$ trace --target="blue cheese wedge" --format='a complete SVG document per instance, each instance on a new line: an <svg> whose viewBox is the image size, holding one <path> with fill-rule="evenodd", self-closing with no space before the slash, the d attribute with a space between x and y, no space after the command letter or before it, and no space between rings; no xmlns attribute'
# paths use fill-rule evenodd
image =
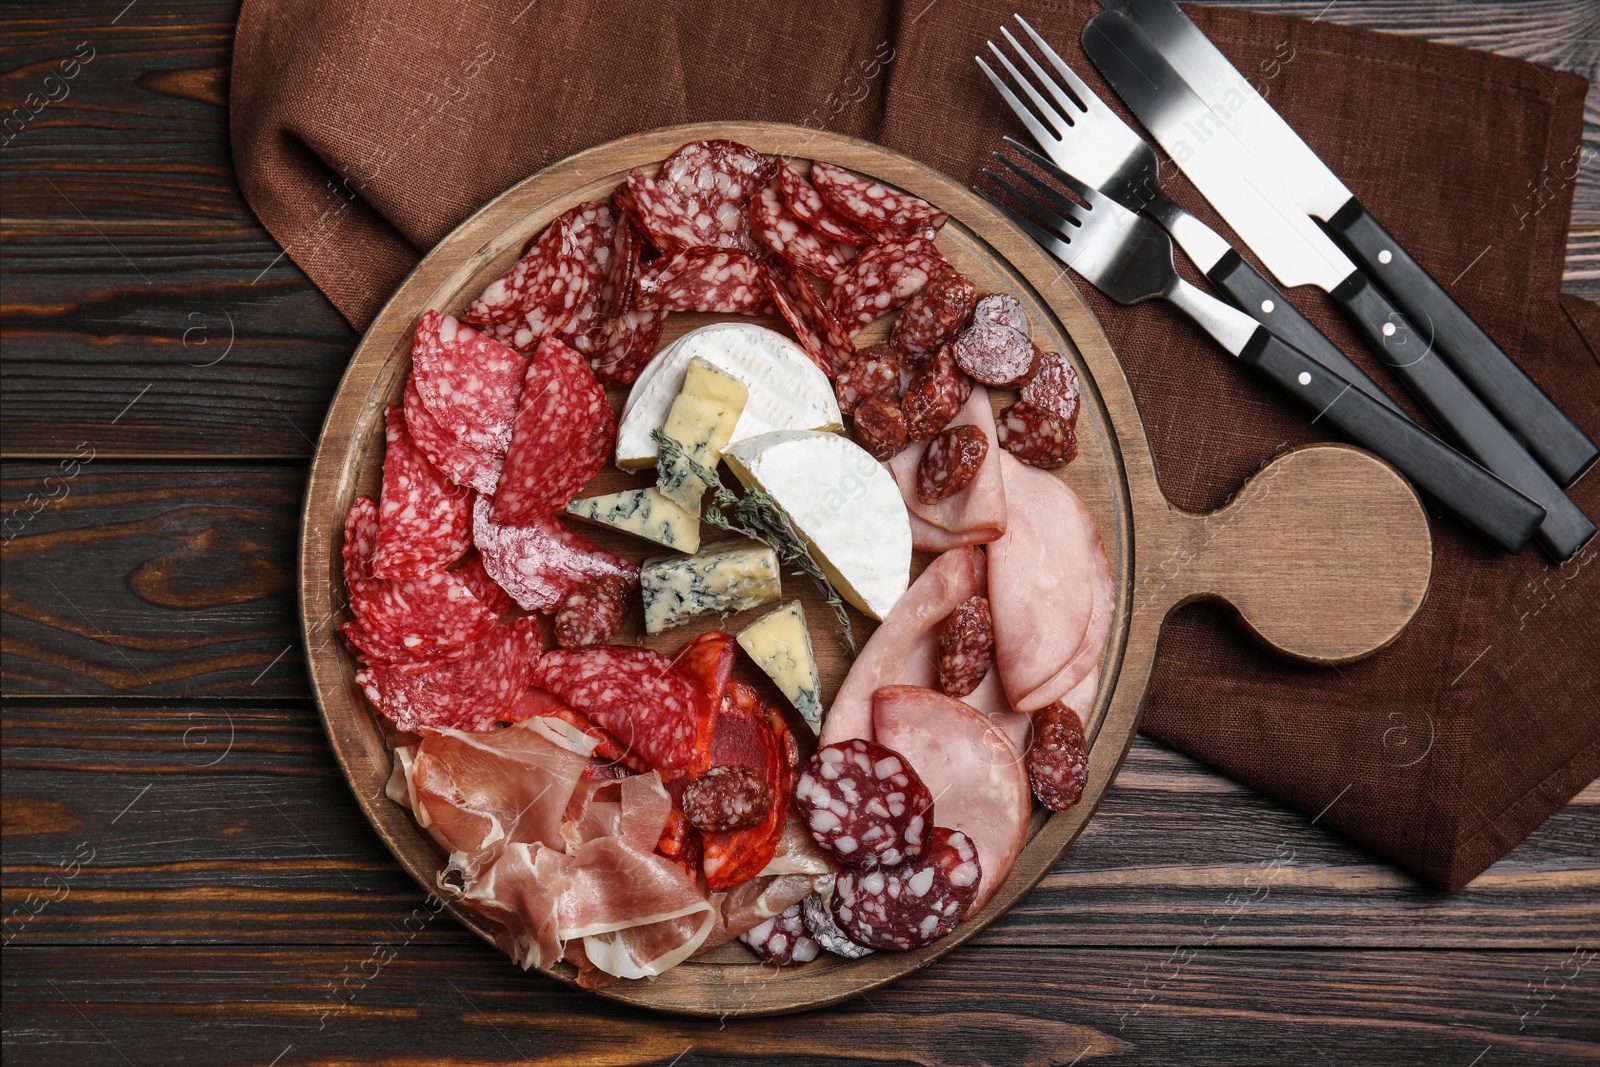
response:
<svg viewBox="0 0 1600 1067"><path fill-rule="evenodd" d="M690 359L681 391L675 399L662 427L664 436L676 442L688 458L707 470L714 471L720 463L722 450L727 445L749 397L745 382L697 355ZM699 516L704 493L709 486L684 459L670 454L659 457L657 491L691 515Z"/></svg>
<svg viewBox="0 0 1600 1067"><path fill-rule="evenodd" d="M909 513L891 472L853 442L836 434L806 431L777 431L734 442L724 451L724 458L743 484L761 489L788 515L801 538L834 587L848 601L874 619L883 619L908 587L912 549Z"/></svg>
<svg viewBox="0 0 1600 1067"><path fill-rule="evenodd" d="M814 658L802 602L793 600L765 614L740 632L736 639L745 652L773 681L816 733L820 733L822 712L820 678Z"/></svg>
<svg viewBox="0 0 1600 1067"><path fill-rule="evenodd" d="M700 542L700 524L697 516L686 511L654 488L641 488L576 500L567 505L567 512L575 518L620 530L646 540L686 553L697 552Z"/></svg>
<svg viewBox="0 0 1600 1067"><path fill-rule="evenodd" d="M779 429L839 430L843 422L830 381L797 344L780 333L748 323L719 322L688 332L653 357L633 386L618 426L615 462L624 469L641 469L657 463L658 447L651 434L665 423L674 401L684 387L689 361L697 356L747 384L749 397L730 437L732 441Z"/></svg>
<svg viewBox="0 0 1600 1067"><path fill-rule="evenodd" d="M725 614L757 607L782 598L779 563L775 551L768 545L745 538L712 543L690 557L657 557L643 562L640 579L646 631L655 634L707 613Z"/></svg>

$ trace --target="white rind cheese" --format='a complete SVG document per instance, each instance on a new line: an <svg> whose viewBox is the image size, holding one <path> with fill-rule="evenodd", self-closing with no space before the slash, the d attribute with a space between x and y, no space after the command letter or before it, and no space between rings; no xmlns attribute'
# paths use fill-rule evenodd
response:
<svg viewBox="0 0 1600 1067"><path fill-rule="evenodd" d="M690 460L711 471L720 464L722 450L728 442L748 398L748 388L743 381L697 356L690 359L682 389L674 401L662 429L664 436L676 442ZM710 487L689 464L670 454L659 457L657 487L660 493L694 516L700 516L703 494Z"/></svg>
<svg viewBox="0 0 1600 1067"><path fill-rule="evenodd" d="M685 553L693 553L698 550L700 541L700 524L697 516L686 511L652 487L617 492L573 501L567 505L567 512L574 517L599 525L607 526Z"/></svg>
<svg viewBox="0 0 1600 1067"><path fill-rule="evenodd" d="M643 562L640 580L646 630L654 635L699 615L710 613L726 614L760 606L778 600L782 595L779 563L771 546L747 539L734 539L709 545L691 557L657 557Z"/></svg>
<svg viewBox="0 0 1600 1067"><path fill-rule="evenodd" d="M734 441L778 429L808 429L835 431L843 425L831 383L795 342L769 329L747 323L719 322L691 331L656 354L635 383L623 411L617 433L616 462L626 470L654 465L659 450L651 435L666 421L671 405L683 388L689 361L696 355L746 383L749 398L730 437Z"/></svg>
<svg viewBox="0 0 1600 1067"><path fill-rule="evenodd" d="M741 631L736 639L745 652L773 681L816 733L820 733L822 711L820 678L814 658L802 602L795 599L764 615Z"/></svg>
<svg viewBox="0 0 1600 1067"><path fill-rule="evenodd" d="M908 587L912 545L908 511L891 472L850 440L827 432L778 431L736 441L724 451L724 458L745 486L755 485L770 496L789 516L799 534L839 594L874 619L883 619Z"/></svg>

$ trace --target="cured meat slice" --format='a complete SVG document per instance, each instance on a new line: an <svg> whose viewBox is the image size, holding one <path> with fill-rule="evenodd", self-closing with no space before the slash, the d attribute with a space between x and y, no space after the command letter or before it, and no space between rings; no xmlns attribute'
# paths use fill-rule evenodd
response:
<svg viewBox="0 0 1600 1067"><path fill-rule="evenodd" d="M870 397L882 395L898 399L902 374L902 365L894 349L888 345L878 344L858 351L855 356L839 374L835 382L835 390L840 410L845 414L854 414L861 403Z"/></svg>
<svg viewBox="0 0 1600 1067"><path fill-rule="evenodd" d="M764 704L753 688L734 681L728 687L710 740L709 759L719 764L739 764L756 769L771 790L771 801L762 819L747 829L702 832L705 883L712 889L723 889L753 879L770 865L783 839L798 759L798 747L780 712Z"/></svg>
<svg viewBox="0 0 1600 1067"><path fill-rule="evenodd" d="M643 171L636 168L627 179L630 208L639 224L657 248L664 252L694 247L731 248L753 253L759 250L749 233L748 206L751 198L769 181L771 163L751 148L726 139L688 143L663 162L655 178L646 177Z"/></svg>
<svg viewBox="0 0 1600 1067"><path fill-rule="evenodd" d="M809 357L831 379L850 362L856 352L851 333L841 324L807 279L780 259L768 259L763 265L764 280L776 306Z"/></svg>
<svg viewBox="0 0 1600 1067"><path fill-rule="evenodd" d="M443 429L428 411L417 390L414 375L408 378L402 401L407 428L414 442L434 465L456 484L489 494L493 494L503 462L504 448L483 445L470 438L459 438Z"/></svg>
<svg viewBox="0 0 1600 1067"><path fill-rule="evenodd" d="M810 177L823 202L839 216L885 241L912 237L932 239L949 217L922 199L892 189L828 163L816 162Z"/></svg>
<svg viewBox="0 0 1600 1067"><path fill-rule="evenodd" d="M347 586L353 588L357 580L372 578L372 561L379 531L379 508L370 496L362 495L353 501L346 518L341 549L343 573Z"/></svg>
<svg viewBox="0 0 1600 1067"><path fill-rule="evenodd" d="M372 575L386 579L418 578L444 570L471 547L471 491L450 483L429 461L408 435L400 404L386 408L386 442L377 544L372 556Z"/></svg>
<svg viewBox="0 0 1600 1067"><path fill-rule="evenodd" d="M891 341L910 363L918 364L933 356L943 345L954 340L972 318L975 302L975 288L967 278L953 269L936 276L905 304L896 319L891 332Z"/></svg>
<svg viewBox="0 0 1600 1067"><path fill-rule="evenodd" d="M905 758L882 745L859 737L821 746L796 783L794 798L798 811L819 846L844 864L864 868L892 866L922 854L933 818L934 797Z"/></svg>
<svg viewBox="0 0 1600 1067"><path fill-rule="evenodd" d="M490 500L480 496L474 506L474 541L489 576L525 610L546 613L554 612L577 585L596 575L618 575L636 588L639 576L638 565L600 549L553 517L543 516L526 525L499 525L489 517Z"/></svg>
<svg viewBox="0 0 1600 1067"><path fill-rule="evenodd" d="M617 208L606 202L586 202L576 205L551 223L569 227L574 248L583 267L583 278L566 321L550 333L587 356L604 333L607 323L621 309L627 277L629 255L637 256L636 233Z"/></svg>
<svg viewBox="0 0 1600 1067"><path fill-rule="evenodd" d="M464 562L451 573L466 584L489 611L501 616L515 607L515 602L510 596L487 572L480 554L474 550L466 556Z"/></svg>
<svg viewBox="0 0 1600 1067"><path fill-rule="evenodd" d="M897 866L866 871L846 870L836 879L832 910L839 927L853 940L873 948L894 951L906 951L930 944L947 935L973 909L982 872L979 853L966 833L941 827L933 829L927 853Z"/></svg>
<svg viewBox="0 0 1600 1067"><path fill-rule="evenodd" d="M1040 352L1034 374L1021 391L1021 400L1052 413L1065 422L1069 428L1075 428L1080 406L1080 382L1076 371L1068 360L1056 351Z"/></svg>
<svg viewBox="0 0 1600 1067"><path fill-rule="evenodd" d="M413 350L413 379L422 404L442 432L480 452L503 456L508 446L528 361L514 350L445 315L430 310L422 315L415 332Z"/></svg>
<svg viewBox="0 0 1600 1067"><path fill-rule="evenodd" d="M350 586L350 609L366 628L390 646L406 649L417 659L439 659L441 654L478 640L493 628L498 617L481 603L464 582L447 571L422 578L398 580L359 579Z"/></svg>
<svg viewBox="0 0 1600 1067"><path fill-rule="evenodd" d="M802 914L806 931L824 950L847 959L858 959L873 953L873 949L855 942L839 927L832 914L831 909L819 893L813 892L801 902Z"/></svg>
<svg viewBox="0 0 1600 1067"><path fill-rule="evenodd" d="M976 302L973 317L974 323L985 323L1008 327L1026 336L1030 336L1030 326L1025 313L1016 298L1008 293L995 293L985 295Z"/></svg>
<svg viewBox="0 0 1600 1067"><path fill-rule="evenodd" d="M1115 604L1114 573L1105 554L1103 542L1097 530L1086 516L1089 531L1093 600L1093 605L1085 633L1075 653L1050 680L1026 696L1021 703L1031 707L1063 700L1078 710L1085 721L1094 695L1094 686L1090 685L1086 694L1077 690L1097 669L1099 660L1109 637Z"/></svg>
<svg viewBox="0 0 1600 1067"><path fill-rule="evenodd" d="M832 279L856 253L856 246L827 237L811 227L790 208L781 191L781 179L775 176L757 195L751 206L751 219L754 230L764 244L799 268L825 279ZM779 168L788 167L780 159Z"/></svg>
<svg viewBox="0 0 1600 1067"><path fill-rule="evenodd" d="M690 248L671 254L643 269L638 280L636 307L642 310L679 311L753 315L770 314L773 310L769 292L763 282L757 260L748 253L735 250L708 248Z"/></svg>
<svg viewBox="0 0 1600 1067"><path fill-rule="evenodd" d="M545 338L527 369L520 406L490 514L497 524L526 524L565 508L604 465L615 443L616 418L599 383L581 356L556 338Z"/></svg>
<svg viewBox="0 0 1600 1067"><path fill-rule="evenodd" d="M1019 400L1001 413L997 426L997 439L1002 448L1023 462L1041 469L1057 469L1071 462L1077 456L1076 433L1068 423L1051 412L1024 400Z"/></svg>
<svg viewBox="0 0 1600 1067"><path fill-rule="evenodd" d="M1007 510L1005 492L1000 472L995 424L987 390L975 388L948 427L975 427L983 433L987 446L986 453L974 477L965 489L946 500L930 505L921 503L917 496L915 478L927 445L919 442L912 444L888 463L910 512L914 547L920 551L940 552L963 545L991 543L1005 531Z"/></svg>
<svg viewBox="0 0 1600 1067"><path fill-rule="evenodd" d="M501 278L490 284L462 315L462 322L486 328L499 342L524 350L563 327L583 300L589 284L585 255L575 235L573 222L566 215L552 222L533 246Z"/></svg>
<svg viewBox="0 0 1600 1067"><path fill-rule="evenodd" d="M1006 326L980 321L966 330L954 342L953 351L957 365L979 382L1000 387L1014 387L1026 381L1033 372L1038 350L1025 334Z"/></svg>
<svg viewBox="0 0 1600 1067"><path fill-rule="evenodd" d="M434 669L443 664L464 658L472 652L474 645L469 643L452 648L434 649L423 655L372 630L359 617L340 624L338 631L359 662L367 666L380 666L399 673L417 673Z"/></svg>
<svg viewBox="0 0 1600 1067"><path fill-rule="evenodd" d="M908 436L915 441L927 441L950 423L973 393L973 381L955 364L951 346L947 345L933 358L919 367L913 376L902 399L902 407L906 415Z"/></svg>
<svg viewBox="0 0 1600 1067"><path fill-rule="evenodd" d="M727 942L764 921L798 903L813 889L810 876L790 874L778 876L759 876L727 890L710 891L708 898L718 910L720 918L716 929L701 948L703 952Z"/></svg>
<svg viewBox="0 0 1600 1067"><path fill-rule="evenodd" d="M796 903L778 915L769 918L739 936L739 940L748 946L764 964L780 967L808 962L816 958L820 951L818 943L807 935L800 904Z"/></svg>
<svg viewBox="0 0 1600 1067"><path fill-rule="evenodd" d="M887 461L901 453L908 443L905 417L900 404L891 396L882 394L869 397L857 407L853 421L855 439L865 451L881 462Z"/></svg>
<svg viewBox="0 0 1600 1067"><path fill-rule="evenodd" d="M993 634L991 613L987 599L981 596L973 596L964 601L945 621L940 630L938 672L941 691L952 697L963 697L973 692L991 669L993 662Z"/></svg>
<svg viewBox="0 0 1600 1067"><path fill-rule="evenodd" d="M403 673L372 665L357 672L356 679L375 708L401 730L447 727L473 731L485 730L505 717L529 683L538 633L527 617L492 629L477 642L467 656L427 672Z"/></svg>
<svg viewBox="0 0 1600 1067"><path fill-rule="evenodd" d="M1031 808L1031 795L1022 752L1015 747L1005 732L965 702L920 687L890 686L880 689L874 697L873 724L881 743L897 746L937 799L940 823L968 834L976 846L982 866L982 883L973 902L974 911L988 901L1007 878L1026 840Z"/></svg>
<svg viewBox="0 0 1600 1067"><path fill-rule="evenodd" d="M939 432L930 440L916 469L916 495L919 503L932 506L964 490L971 482L987 457L988 441L982 429L972 425L952 425Z"/></svg>
<svg viewBox="0 0 1600 1067"><path fill-rule="evenodd" d="M603 643L619 631L630 606L634 586L624 577L614 574L602 574L585 580L572 590L556 613L554 627L557 644L564 648L579 648Z"/></svg>
<svg viewBox="0 0 1600 1067"><path fill-rule="evenodd" d="M1087 781L1087 755L1083 725L1076 711L1059 702L1035 711L1033 738L1026 757L1027 775L1034 794L1044 806L1053 811L1065 811L1079 802Z"/></svg>
<svg viewBox="0 0 1600 1067"><path fill-rule="evenodd" d="M952 268L929 239L913 237L888 241L864 249L834 279L829 292L829 307L837 321L852 335L881 316L903 305L937 275Z"/></svg>
<svg viewBox="0 0 1600 1067"><path fill-rule="evenodd" d="M719 764L708 769L685 788L682 800L682 809L689 822L701 831L722 832L745 829L763 821L771 807L771 791L761 774L753 768L740 764Z"/></svg>
<svg viewBox="0 0 1600 1067"><path fill-rule="evenodd" d="M823 235L854 246L862 246L871 243L876 239L865 230L845 220L828 208L813 184L784 159L778 158L777 163L777 174L784 199L792 212L799 218Z"/></svg>
<svg viewBox="0 0 1600 1067"><path fill-rule="evenodd" d="M583 778L612 780L629 775L651 772L651 768L640 756L630 751L612 734L597 725L544 688L535 686L525 691L504 717L509 721L517 722L536 717L557 718L573 727L594 742L593 752L583 772Z"/></svg>
<svg viewBox="0 0 1600 1067"><path fill-rule="evenodd" d="M627 310L609 322L604 336L591 357L591 367L598 382L607 387L619 387L631 385L655 355L667 317L666 311Z"/></svg>

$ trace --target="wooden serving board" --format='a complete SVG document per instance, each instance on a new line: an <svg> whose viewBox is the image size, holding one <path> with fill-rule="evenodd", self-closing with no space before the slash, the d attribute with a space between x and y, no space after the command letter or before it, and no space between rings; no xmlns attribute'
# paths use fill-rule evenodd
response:
<svg viewBox="0 0 1600 1067"><path fill-rule="evenodd" d="M458 227L421 262L379 315L356 350L330 409L310 472L302 520L300 609L314 691L334 751L367 817L404 867L430 891L444 858L410 814L384 797L393 746L405 739L371 712L353 677L356 666L334 631L348 617L340 565L342 521L355 495L379 491L385 405L401 399L415 322L427 308L459 313L553 217L582 200L604 200L634 166L652 165L689 140L723 137L799 160L824 159L910 191L950 213L937 245L980 291L1007 291L1023 302L1039 344L1072 357L1083 382L1078 458L1059 474L1082 497L1098 524L1117 578L1115 622L1101 665L1100 690L1089 721L1089 784L1079 805L1055 816L1036 808L1029 842L1004 886L985 908L936 945L910 953L881 953L853 962L829 956L783 971L761 966L737 943L706 953L653 980L624 983L597 992L631 1004L690 1015L769 1015L827 1005L890 982L956 948L1008 910L1040 880L1093 815L1135 734L1162 622L1175 606L1202 597L1231 603L1250 632L1287 656L1333 665L1367 655L1394 640L1423 603L1431 568L1431 545L1424 511L1406 483L1388 466L1364 452L1340 445L1304 446L1276 459L1247 483L1228 506L1208 516L1183 512L1163 498L1135 400L1106 336L1063 269L988 204L949 177L880 146L809 128L769 123L730 122L680 126L629 136L570 157L513 187ZM851 661L832 634L831 614L807 581L789 578L784 595L804 597L827 697L835 692ZM766 608L689 625L646 639L638 607L617 642L639 641L670 654L696 634L715 627L735 632ZM628 536L586 526L582 533L606 548L637 559L660 552ZM586 492L649 484L653 474L626 474L610 468ZM743 656L738 673L780 708L788 704ZM662 344L697 326L726 316L672 315ZM493 935L472 913L451 903L454 916L487 940ZM886 337L893 316L880 320L856 339L863 345ZM864 642L874 624L855 614L856 641ZM549 973L569 983L576 972L560 963ZM803 745L812 736L793 716ZM997 410L1011 396L994 390ZM787 334L777 318L760 321ZM627 390L611 391L619 409Z"/></svg>

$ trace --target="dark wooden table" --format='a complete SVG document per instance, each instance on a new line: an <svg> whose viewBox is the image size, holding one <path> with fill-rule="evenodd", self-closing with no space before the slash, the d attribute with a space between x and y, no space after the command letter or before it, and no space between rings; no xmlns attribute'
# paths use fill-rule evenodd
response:
<svg viewBox="0 0 1600 1067"><path fill-rule="evenodd" d="M4 1059L13 1064L424 1062L611 1064L858 1060L928 1063L1297 1063L1539 1064L1600 1061L1600 786L1593 785L1464 892L1440 895L1298 815L1164 748L1141 740L1088 832L1036 893L974 942L900 985L820 1013L774 1020L685 1021L626 1010L518 971L447 918L437 920L364 822L332 760L310 699L295 622L293 554L303 475L326 406L357 337L256 222L234 186L227 139L228 64L237 4L224 0L105 0L68 5L8 4L3 15L3 107L57 98L3 131L4 329ZM1596 76L1600 14L1592 0L1487 3L1318 0L1253 5L1485 48ZM1600 298L1600 166L1581 170L1566 277L1569 290ZM1586 144L1600 153L1600 94L1591 93ZM75 56L74 77L46 81Z"/></svg>

